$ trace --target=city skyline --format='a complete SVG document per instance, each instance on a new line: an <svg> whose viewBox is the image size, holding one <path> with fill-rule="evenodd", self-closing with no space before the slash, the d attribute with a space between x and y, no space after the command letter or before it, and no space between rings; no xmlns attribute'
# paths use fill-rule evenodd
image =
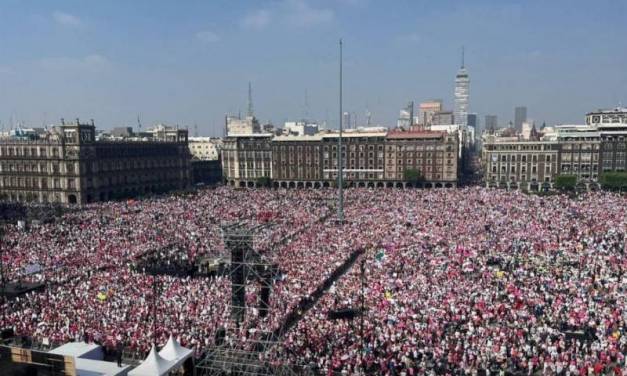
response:
<svg viewBox="0 0 627 376"><path fill-rule="evenodd" d="M459 49L466 46L466 65L472 73L473 85L469 111L482 116L495 113L504 125L512 119L512 109L523 102L531 111L535 120L552 123L583 123L586 112L627 102L625 65L627 54L611 46L618 45L627 28L621 20L626 4L600 0L592 7L582 1L530 2L510 1L497 3L481 1L468 4L452 0L433 4L398 3L394 8L365 0L322 1L289 0L254 4L189 2L184 9L172 3L152 2L82 4L71 0L50 3L9 1L0 5L6 20L0 27L0 121L5 128L20 121L30 126L58 122L59 117L95 119L98 127L136 126L138 114L144 126L160 122L198 128L201 135L220 135L225 113L247 113L247 82L252 83L256 115L262 120L280 124L306 115L337 127L337 38L345 41L344 109L365 124L367 109L372 115L372 124L394 125L400 108L410 100L419 103L432 98L443 98L445 108L453 108L454 77L459 65ZM606 26L578 31L571 26L600 23ZM362 27L374 23L379 27Z"/></svg>

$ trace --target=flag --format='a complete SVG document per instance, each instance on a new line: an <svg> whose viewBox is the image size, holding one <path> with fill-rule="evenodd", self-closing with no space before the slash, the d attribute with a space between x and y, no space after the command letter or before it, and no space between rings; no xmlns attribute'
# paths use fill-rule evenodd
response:
<svg viewBox="0 0 627 376"><path fill-rule="evenodd" d="M101 301L102 302L106 300L107 298L107 296L105 292L104 291L100 291L97 295L97 299Z"/></svg>
<svg viewBox="0 0 627 376"><path fill-rule="evenodd" d="M380 249L375 255L375 259L377 262L381 262L385 256L385 251L384 249Z"/></svg>

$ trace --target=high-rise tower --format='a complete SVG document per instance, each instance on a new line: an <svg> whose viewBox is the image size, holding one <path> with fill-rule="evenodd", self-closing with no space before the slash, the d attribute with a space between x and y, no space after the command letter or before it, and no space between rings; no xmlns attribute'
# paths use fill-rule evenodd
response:
<svg viewBox="0 0 627 376"><path fill-rule="evenodd" d="M248 84L248 105L247 116L249 117L253 117L254 115L253 103L252 96L252 86L250 81Z"/></svg>
<svg viewBox="0 0 627 376"><path fill-rule="evenodd" d="M465 67L464 56L464 50L462 47L462 54L461 67L458 72L455 79L455 100L454 119L456 125L467 126L467 119L469 99L469 87L470 81L468 73Z"/></svg>
<svg viewBox="0 0 627 376"><path fill-rule="evenodd" d="M520 107L515 107L514 126L516 130L516 131L521 132L523 123L527 122L527 107L523 106L518 106Z"/></svg>

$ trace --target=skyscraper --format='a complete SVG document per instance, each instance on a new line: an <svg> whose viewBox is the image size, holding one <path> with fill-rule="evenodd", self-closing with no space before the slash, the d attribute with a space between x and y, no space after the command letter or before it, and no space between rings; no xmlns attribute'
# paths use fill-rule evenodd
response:
<svg viewBox="0 0 627 376"><path fill-rule="evenodd" d="M527 121L527 108L523 106L515 107L514 127L516 131L521 132L522 130L522 124Z"/></svg>
<svg viewBox="0 0 627 376"><path fill-rule="evenodd" d="M428 128L432 123L432 121L434 114L442 111L442 99L434 99L429 101L420 103L419 108L418 124L428 129Z"/></svg>
<svg viewBox="0 0 627 376"><path fill-rule="evenodd" d="M470 128L471 127L477 128L478 124L478 115L475 113L470 113L468 114L467 115L467 124Z"/></svg>
<svg viewBox="0 0 627 376"><path fill-rule="evenodd" d="M343 116L342 123L344 129L350 129L352 124L351 123L351 116L350 112L343 112Z"/></svg>
<svg viewBox="0 0 627 376"><path fill-rule="evenodd" d="M464 51L462 48L462 63L455 80L455 93L454 91L455 100L454 119L456 125L467 126L467 119L469 100L469 89L470 79L464 63Z"/></svg>
<svg viewBox="0 0 627 376"><path fill-rule="evenodd" d="M407 128L408 129L413 125L414 115L414 101L410 101L405 108L401 109L399 114L399 118L397 121L397 127Z"/></svg>
<svg viewBox="0 0 627 376"><path fill-rule="evenodd" d="M497 129L498 127L497 115L487 115L485 116L484 129L487 131L493 131Z"/></svg>

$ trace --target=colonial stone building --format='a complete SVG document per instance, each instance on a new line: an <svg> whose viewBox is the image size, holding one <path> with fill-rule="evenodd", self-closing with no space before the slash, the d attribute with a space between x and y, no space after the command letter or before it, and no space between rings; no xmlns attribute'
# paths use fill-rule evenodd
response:
<svg viewBox="0 0 627 376"><path fill-rule="evenodd" d="M278 136L274 138L271 144L272 150L272 167L274 183L279 186L290 187L320 187L322 179L321 157L323 148L321 144L322 139L321 135L306 136Z"/></svg>
<svg viewBox="0 0 627 376"><path fill-rule="evenodd" d="M95 141L95 124L82 124L77 120L72 125L64 122L41 137L34 139L9 138L0 140L0 198L7 200L27 202L78 204L128 197L154 192L162 192L188 187L191 181L190 156L187 146L187 133L177 129L174 140L169 132L167 142L156 139L149 141Z"/></svg>
<svg viewBox="0 0 627 376"><path fill-rule="evenodd" d="M557 129L557 138L560 148L558 170L559 174L576 176L578 182L588 187L592 183L597 181L599 176L599 153L601 140L600 134L597 130L587 126L558 126Z"/></svg>
<svg viewBox="0 0 627 376"><path fill-rule="evenodd" d="M392 132L387 135L385 154L386 159L385 180L390 181L395 181L397 185L405 181L404 173L408 170L417 171L422 178L412 184L423 184L427 187L453 187L457 186L458 168L458 149L459 145L457 134L438 131L421 131L417 132Z"/></svg>
<svg viewBox="0 0 627 376"><path fill-rule="evenodd" d="M387 132L378 132L348 132L342 136L342 148L341 155L343 167L343 177L349 186L365 186L374 187L379 182L379 186L382 186L384 179L385 162L384 151ZM322 176L325 181L335 183L338 177L338 133L330 133L323 136L321 144L323 149L322 160L322 164L323 172Z"/></svg>
<svg viewBox="0 0 627 376"><path fill-rule="evenodd" d="M627 165L627 108L616 108L587 113L585 125L561 125L545 128L535 141L526 139L519 135L485 135L483 142L483 155L484 177L486 186L496 186L506 188L540 189L544 187L552 189L554 180L559 175L575 176L577 180L577 189L599 189L598 181L605 172L625 172ZM537 165L529 165L529 157L536 155ZM526 159L526 165L521 165L523 155ZM558 161L555 166L552 161ZM547 158L551 158L549 164ZM544 165L540 164L544 159Z"/></svg>
<svg viewBox="0 0 627 376"><path fill-rule="evenodd" d="M227 184L242 187L253 187L258 185L262 177L270 179L274 187L294 188L323 187L335 186L338 178L338 153L342 160L344 180L348 186L365 187L417 186L432 187L452 187L457 185L458 147L457 134L425 131L415 132L389 132L380 129L370 130L350 131L343 134L341 152L338 148L338 132L329 132L308 136L277 136L257 134L226 138L222 152L223 174ZM411 182L406 180L405 170L414 170L420 174L422 178Z"/></svg>
<svg viewBox="0 0 627 376"><path fill-rule="evenodd" d="M272 160L271 141L273 136L270 134L253 134L238 136L231 136L224 139L222 151L222 161L223 177L229 185L241 187L252 187L256 186L260 178L272 178Z"/></svg>
<svg viewBox="0 0 627 376"><path fill-rule="evenodd" d="M548 189L553 186L555 176L558 172L558 158L560 147L557 141L543 141L519 140L514 137L488 137L484 140L483 151L483 162L485 167L484 176L486 186L512 189L539 190L544 187Z"/></svg>

